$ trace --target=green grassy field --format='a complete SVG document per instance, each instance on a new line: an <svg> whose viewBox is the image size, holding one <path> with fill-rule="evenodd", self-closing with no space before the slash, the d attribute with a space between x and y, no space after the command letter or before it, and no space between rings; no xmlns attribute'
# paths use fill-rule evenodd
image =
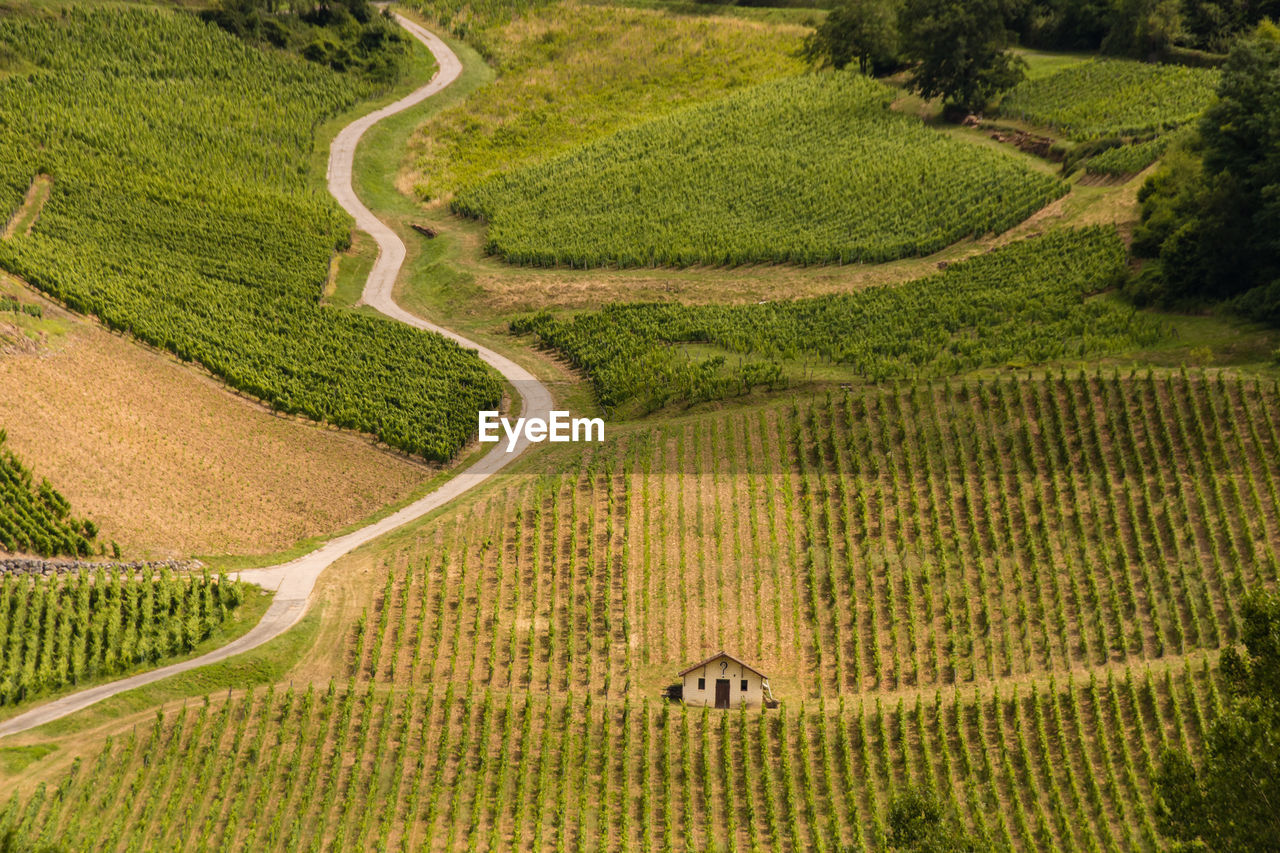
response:
<svg viewBox="0 0 1280 853"><path fill-rule="evenodd" d="M487 46L499 78L461 104L450 107L423 124L410 144L416 161L410 179L417 195L424 199L447 197L496 173L542 160L687 104L709 100L733 90L799 72L804 67L794 55L808 29L800 26L572 2L536 5L535 10L513 21L481 15L464 31ZM429 20L439 20L442 12L433 4L417 5Z"/></svg>

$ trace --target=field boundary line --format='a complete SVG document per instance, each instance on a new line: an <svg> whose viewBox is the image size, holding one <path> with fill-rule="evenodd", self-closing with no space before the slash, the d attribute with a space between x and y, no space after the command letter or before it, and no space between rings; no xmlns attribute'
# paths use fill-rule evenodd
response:
<svg viewBox="0 0 1280 853"><path fill-rule="evenodd" d="M509 453L502 443L434 491L381 520L330 541L300 558L269 568L240 571L233 576L275 592L275 598L257 625L228 645L201 656L65 696L0 723L0 737L23 732L61 718L110 697L200 667L216 663L258 647L293 627L306 613L316 581L325 569L353 550L448 503L477 486L519 457L530 444L523 435ZM436 34L396 13L396 22L431 51L439 67L430 81L394 103L363 116L344 127L331 144L327 176L329 190L359 226L375 239L380 252L365 284L362 300L386 316L422 330L437 333L474 352L512 384L522 400L522 416L548 418L553 402L550 390L531 373L511 360L448 329L428 322L398 306L392 291L407 251L401 238L360 201L351 185L355 150L363 133L382 119L411 108L448 87L462 72L462 63L454 52Z"/></svg>

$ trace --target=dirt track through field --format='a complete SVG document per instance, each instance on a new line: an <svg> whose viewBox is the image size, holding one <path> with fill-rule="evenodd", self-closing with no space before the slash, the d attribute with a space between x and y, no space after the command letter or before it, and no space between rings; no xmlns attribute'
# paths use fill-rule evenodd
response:
<svg viewBox="0 0 1280 853"><path fill-rule="evenodd" d="M306 612L310 595L321 572L344 555L390 531L427 514L482 483L519 456L529 444L523 436L509 453L505 441L436 490L380 521L333 540L305 556L279 566L241 572L240 578L276 592L275 598L257 626L223 648L201 656L59 698L0 723L0 737L25 731L75 712L114 695L229 658L259 646L294 626ZM407 252L403 241L359 200L351 184L354 155L361 136L379 120L412 107L449 86L462 72L461 61L435 34L396 14L397 22L432 51L439 69L430 82L392 104L360 118L344 128L332 142L328 171L329 191L355 219L358 227L372 235L381 250L363 290L363 301L389 317L425 331L439 333L470 349L512 383L521 397L521 416L547 418L553 402L549 390L525 369L505 357L405 311L393 299L393 288Z"/></svg>

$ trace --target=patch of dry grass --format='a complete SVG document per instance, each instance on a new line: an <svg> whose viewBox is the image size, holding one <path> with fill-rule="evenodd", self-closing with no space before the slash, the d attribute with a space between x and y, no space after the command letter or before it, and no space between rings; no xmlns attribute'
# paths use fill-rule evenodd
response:
<svg viewBox="0 0 1280 853"><path fill-rule="evenodd" d="M421 197L449 197L455 190L495 173L540 160L687 104L701 102L756 83L801 72L805 65L794 55L809 28L796 25L673 14L657 10L585 5L568 1L531 13L505 25L492 37L499 80L425 122L413 136L411 147L415 165L402 187L414 186Z"/></svg>

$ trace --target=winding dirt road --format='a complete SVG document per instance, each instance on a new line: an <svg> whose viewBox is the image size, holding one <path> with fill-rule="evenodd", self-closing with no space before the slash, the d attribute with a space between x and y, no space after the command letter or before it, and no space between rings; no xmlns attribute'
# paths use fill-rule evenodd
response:
<svg viewBox="0 0 1280 853"><path fill-rule="evenodd" d="M321 572L350 551L440 507L483 482L522 454L529 442L522 436L518 444L508 453L505 440L474 464L433 492L380 521L333 540L299 559L275 567L240 572L239 577L277 593L259 624L226 646L201 656L65 696L0 723L0 737L25 731L75 712L114 695L184 672L229 658L259 646L294 626L306 612L311 592ZM379 120L414 106L450 85L462 71L461 62L448 46L434 34L397 14L396 21L431 51L440 67L430 82L395 103L364 116L344 128L332 142L328 171L329 190L360 227L374 237L381 251L364 287L363 301L389 317L422 330L438 333L478 352L480 358L501 373L515 388L522 399L522 416L547 418L553 403L550 391L531 374L509 359L444 328L431 324L401 308L393 299L393 288L407 252L403 241L359 200L351 185L354 155L361 136Z"/></svg>

